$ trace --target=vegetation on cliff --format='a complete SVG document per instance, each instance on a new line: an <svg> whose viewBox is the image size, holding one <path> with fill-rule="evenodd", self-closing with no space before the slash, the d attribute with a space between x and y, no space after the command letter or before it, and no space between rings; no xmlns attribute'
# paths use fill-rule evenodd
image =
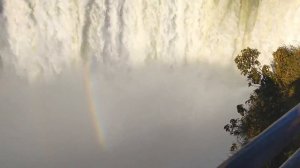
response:
<svg viewBox="0 0 300 168"><path fill-rule="evenodd" d="M241 51L241 54L235 58L235 62L242 75L246 77L248 82L249 87L253 87L254 89L249 98L244 104L237 105L237 111L240 115L240 118L231 119L229 123L223 127L225 130L237 138L237 142L231 145L231 151L235 151L249 142L249 140L255 137L293 107L300 102L300 48L291 46L289 47L284 46L277 49L273 54L273 61L271 66L261 64L258 59L260 52L255 49L247 48ZM277 167L300 146L299 141L295 141L270 162L265 167Z"/></svg>

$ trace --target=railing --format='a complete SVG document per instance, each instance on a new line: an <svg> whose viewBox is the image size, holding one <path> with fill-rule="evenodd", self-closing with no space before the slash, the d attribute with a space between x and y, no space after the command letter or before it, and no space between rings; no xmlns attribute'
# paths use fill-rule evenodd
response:
<svg viewBox="0 0 300 168"><path fill-rule="evenodd" d="M300 104L299 104L291 110L270 126L263 132L234 155L220 165L219 168L258 168L263 167L265 163L269 161L274 157L296 137L300 132ZM300 149L295 154L282 165L283 168L300 168Z"/></svg>
<svg viewBox="0 0 300 168"><path fill-rule="evenodd" d="M300 149L298 149L293 156L292 156L279 168L299 168L300 164Z"/></svg>

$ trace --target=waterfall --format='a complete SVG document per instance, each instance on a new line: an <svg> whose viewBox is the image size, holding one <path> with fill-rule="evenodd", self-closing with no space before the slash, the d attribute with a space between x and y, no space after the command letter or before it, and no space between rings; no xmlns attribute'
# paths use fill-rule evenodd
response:
<svg viewBox="0 0 300 168"><path fill-rule="evenodd" d="M164 64L173 65L180 65L200 62L221 64L226 65L231 64L233 57L243 48L248 46L259 49L262 53L262 60L269 61L271 52L281 45L298 45L300 41L300 19L300 0L288 0L284 1L276 0L175 0L155 0L151 1L141 0L22 0L2 0L1 7L1 25L4 29L0 36L7 38L6 45L11 54L1 52L3 62L14 65L18 73L32 77L44 74L52 75L61 72L67 67L89 60L111 65L118 64L125 64L131 66L141 66L150 61L157 61Z"/></svg>
<svg viewBox="0 0 300 168"><path fill-rule="evenodd" d="M222 129L231 118L237 118L236 105L245 102L250 93L247 83L234 67L233 59L240 50L248 46L257 49L262 53L260 59L265 63L270 63L272 52L282 45L300 45L300 0L0 0L0 133L1 167L28 168L36 167L51 168L75 168L79 167L100 168L129 168L133 167L146 168L216 167L229 156L229 145L235 140Z"/></svg>

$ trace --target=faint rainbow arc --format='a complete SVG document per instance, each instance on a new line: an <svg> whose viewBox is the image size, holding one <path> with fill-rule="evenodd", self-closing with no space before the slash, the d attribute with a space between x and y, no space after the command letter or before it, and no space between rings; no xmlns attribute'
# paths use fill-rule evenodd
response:
<svg viewBox="0 0 300 168"><path fill-rule="evenodd" d="M96 132L98 143L100 144L101 148L105 150L106 148L106 143L103 129L101 123L99 119L100 117L97 112L96 106L94 98L92 91L92 87L90 74L90 67L89 69L88 63L84 63L83 66L83 70L84 84L85 92L87 100L88 109L92 122L94 128Z"/></svg>

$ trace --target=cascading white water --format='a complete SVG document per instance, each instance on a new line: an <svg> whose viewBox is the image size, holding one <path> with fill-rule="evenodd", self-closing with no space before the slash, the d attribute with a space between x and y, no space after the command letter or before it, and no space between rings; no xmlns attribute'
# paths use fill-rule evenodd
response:
<svg viewBox="0 0 300 168"><path fill-rule="evenodd" d="M222 129L229 119L235 116L235 104L242 103L249 93L246 83L232 67L234 56L243 48L247 46L259 49L263 53L262 60L268 62L272 52L280 45L300 45L300 0L0 0L0 61L2 65L0 76L0 167L15 168L30 168L34 167L53 168L75 168L79 167L100 168L170 168L215 167L228 157L228 148L233 140ZM82 76L81 64L90 62L92 74L85 66ZM47 77L55 76L54 80L45 82L40 76ZM117 69L119 65L134 68ZM12 66L18 75L10 71ZM36 82L28 83L32 79Z"/></svg>
<svg viewBox="0 0 300 168"><path fill-rule="evenodd" d="M90 60L113 64L143 65L150 60L157 60L162 63L179 65L187 63L204 62L223 64L231 63L234 55L242 48L248 46L260 49L264 55L264 60L268 60L270 53L280 45L297 45L300 41L300 0L188 0L153 0L149 1L143 0L24 0L3 0L2 22L4 31L11 54L2 54L3 62L14 64L18 72L33 77L43 74L50 75L60 72L64 69L84 60Z"/></svg>

